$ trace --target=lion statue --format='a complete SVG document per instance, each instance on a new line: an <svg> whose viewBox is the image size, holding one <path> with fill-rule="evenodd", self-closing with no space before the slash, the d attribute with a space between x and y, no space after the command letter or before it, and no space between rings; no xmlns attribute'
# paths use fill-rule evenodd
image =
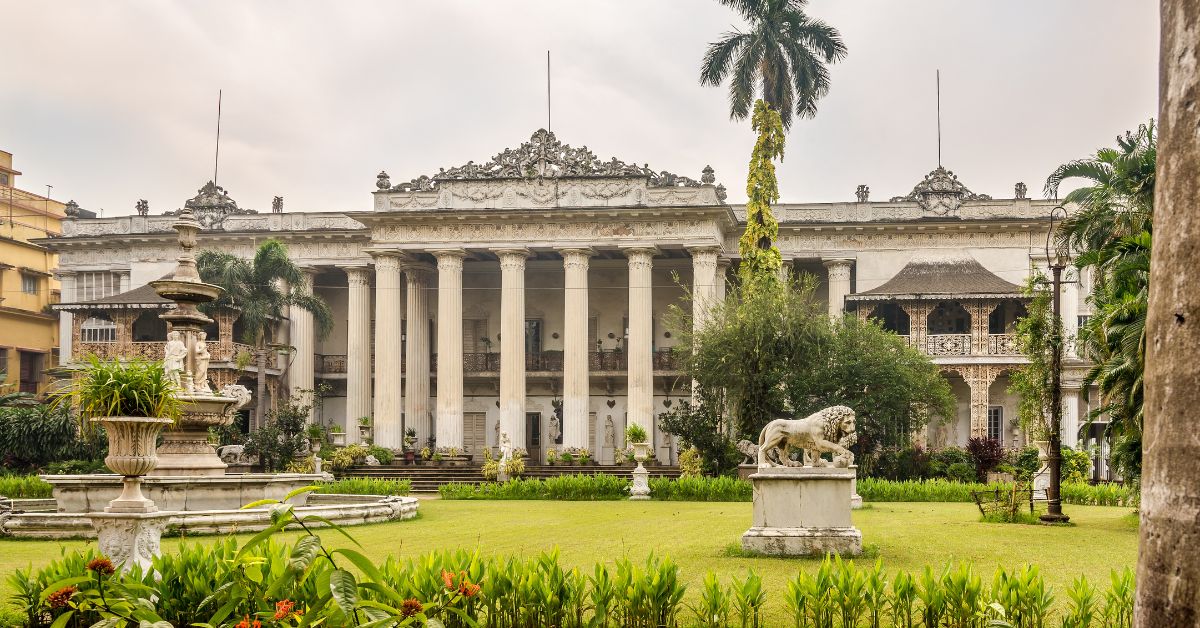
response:
<svg viewBox="0 0 1200 628"><path fill-rule="evenodd" d="M833 466L846 467L853 463L853 455L848 448L856 442L855 411L845 406L834 406L819 411L802 419L775 419L768 423L760 433L758 449L758 463L759 467L782 466L791 466L789 449L803 449L803 465L808 466L825 466L820 455L825 452L834 453Z"/></svg>

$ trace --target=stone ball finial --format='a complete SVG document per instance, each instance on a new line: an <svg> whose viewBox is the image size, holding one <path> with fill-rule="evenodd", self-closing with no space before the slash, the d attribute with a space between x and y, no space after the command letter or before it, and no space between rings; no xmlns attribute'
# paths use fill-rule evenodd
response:
<svg viewBox="0 0 1200 628"><path fill-rule="evenodd" d="M376 188L382 191L390 189L391 185L389 176L386 171L382 171L377 175Z"/></svg>
<svg viewBox="0 0 1200 628"><path fill-rule="evenodd" d="M715 184L715 172L711 165L706 165L702 172L701 183L708 185Z"/></svg>

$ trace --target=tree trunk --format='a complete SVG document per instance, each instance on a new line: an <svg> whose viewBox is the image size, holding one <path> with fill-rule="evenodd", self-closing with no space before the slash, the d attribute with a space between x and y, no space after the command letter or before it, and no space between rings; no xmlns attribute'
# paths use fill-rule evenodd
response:
<svg viewBox="0 0 1200 628"><path fill-rule="evenodd" d="M1195 410L1200 404L1200 360L1200 288L1194 271L1200 264L1200 215L1195 207L1200 194L1200 3L1193 0L1161 0L1161 18L1159 139L1147 341L1143 480L1135 626L1171 627L1200 625L1200 499L1200 436L1195 423Z"/></svg>
<svg viewBox="0 0 1200 628"><path fill-rule="evenodd" d="M260 429L264 424L266 408L266 382L267 352L265 348L259 348L256 353L257 361L256 392L256 413L254 429Z"/></svg>

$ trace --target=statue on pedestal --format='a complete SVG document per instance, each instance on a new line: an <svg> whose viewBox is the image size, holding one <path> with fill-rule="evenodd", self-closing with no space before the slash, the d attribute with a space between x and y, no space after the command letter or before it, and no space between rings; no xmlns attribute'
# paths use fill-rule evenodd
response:
<svg viewBox="0 0 1200 628"><path fill-rule="evenodd" d="M821 457L821 453L830 452L834 454L832 466L845 468L853 464L854 457L848 448L856 442L855 413L851 408L844 406L834 406L819 411L802 419L776 419L768 423L760 433L758 452L758 464L760 468L798 466L790 460L790 450L799 449L803 451L803 466L827 466Z"/></svg>

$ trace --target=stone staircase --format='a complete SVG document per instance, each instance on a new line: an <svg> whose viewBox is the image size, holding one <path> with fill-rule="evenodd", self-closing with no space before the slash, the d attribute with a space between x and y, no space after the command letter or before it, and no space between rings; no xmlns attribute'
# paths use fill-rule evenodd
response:
<svg viewBox="0 0 1200 628"><path fill-rule="evenodd" d="M408 479L412 481L414 492L436 492L438 486L448 483L458 483L477 484L485 482L479 465L458 466L416 465L393 464L377 466L354 466L339 476L396 479ZM563 475L588 474L603 474L631 478L633 466L588 465L584 466L549 465L527 465L524 479L542 479ZM676 479L681 474L677 466L654 466L646 465L650 478L661 477Z"/></svg>

